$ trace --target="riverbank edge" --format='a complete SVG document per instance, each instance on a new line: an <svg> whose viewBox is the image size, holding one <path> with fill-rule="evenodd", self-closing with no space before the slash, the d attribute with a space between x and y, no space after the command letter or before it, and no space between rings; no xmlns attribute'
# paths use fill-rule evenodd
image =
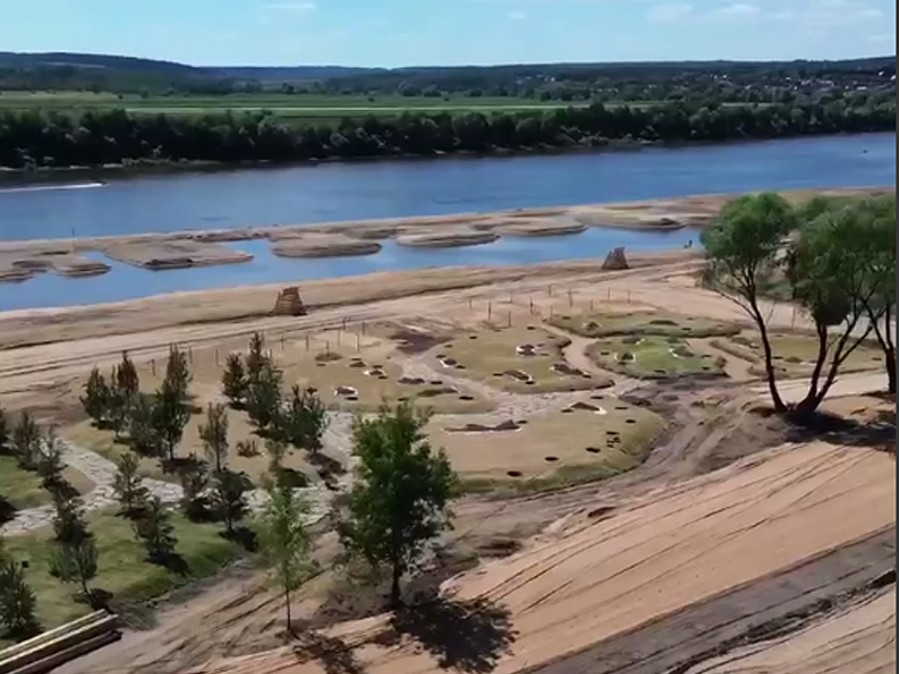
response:
<svg viewBox="0 0 899 674"><path fill-rule="evenodd" d="M99 166L82 166L19 168L0 166L0 187L15 187L44 184L64 184L80 180L133 179L149 176L235 172L250 170L272 170L335 164L363 164L372 163L434 161L442 159L474 159L587 154L598 154L606 152L634 152L649 148L664 148L669 149L762 143L770 141L815 137L861 136L896 133L894 129L854 133L844 132L813 134L800 134L762 138L744 137L719 140L680 140L658 141L639 139L611 139L604 145L541 146L514 148L497 147L481 151L462 150L449 152L436 150L430 154L405 153L362 157L331 157L284 160L242 160L231 162L208 160L152 160L142 159Z"/></svg>

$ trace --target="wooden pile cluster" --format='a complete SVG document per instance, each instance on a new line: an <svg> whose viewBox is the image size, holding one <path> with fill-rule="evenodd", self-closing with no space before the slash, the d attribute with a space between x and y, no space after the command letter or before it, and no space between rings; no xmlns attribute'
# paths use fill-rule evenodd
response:
<svg viewBox="0 0 899 674"><path fill-rule="evenodd" d="M623 270L630 269L625 255L625 251L624 247L618 247L608 253L602 268L604 270Z"/></svg>
<svg viewBox="0 0 899 674"><path fill-rule="evenodd" d="M1 651L0 652L0 674L42 674L76 658L97 649L121 638L116 615L103 611L98 611Z"/></svg>

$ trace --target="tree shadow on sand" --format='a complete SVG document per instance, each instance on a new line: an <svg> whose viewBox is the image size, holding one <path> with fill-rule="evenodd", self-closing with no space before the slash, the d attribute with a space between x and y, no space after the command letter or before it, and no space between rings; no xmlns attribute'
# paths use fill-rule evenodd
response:
<svg viewBox="0 0 899 674"><path fill-rule="evenodd" d="M483 599L471 600L456 600L435 596L430 596L414 604L398 609L391 618L389 631L377 640L379 644L387 646L397 644L405 638L411 639L418 647L435 657L440 668L470 673L485 673L493 670L501 656L509 651L516 635L507 610Z"/></svg>
<svg viewBox="0 0 899 674"><path fill-rule="evenodd" d="M314 660L320 664L326 674L364 674L364 668L357 660L352 649L339 638L326 636L315 632L310 631L297 635L297 643L293 648L293 653L299 663L304 663Z"/></svg>

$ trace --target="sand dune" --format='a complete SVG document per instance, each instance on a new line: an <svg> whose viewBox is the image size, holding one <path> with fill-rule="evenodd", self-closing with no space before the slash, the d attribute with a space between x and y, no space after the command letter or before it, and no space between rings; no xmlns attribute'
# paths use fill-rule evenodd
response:
<svg viewBox="0 0 899 674"><path fill-rule="evenodd" d="M444 586L444 597L459 605L478 606L459 621L475 621L485 606L506 616L512 631L492 638L487 652L477 655L498 674L534 668L660 618L686 606L746 584L891 526L895 521L895 464L892 456L865 449L816 443L803 446L784 446L712 474L651 492L607 520L596 522L584 514L601 503L586 504L583 511L554 526L526 551L455 577ZM327 661L339 651L343 660L371 674L417 674L440 671L447 657L408 635L390 639L392 630L386 615L336 626L321 635L317 652L283 650L209 664L194 671L206 674L317 674L331 670ZM492 628L485 625L463 639L484 637ZM475 665L470 654L464 664L470 669Z"/></svg>

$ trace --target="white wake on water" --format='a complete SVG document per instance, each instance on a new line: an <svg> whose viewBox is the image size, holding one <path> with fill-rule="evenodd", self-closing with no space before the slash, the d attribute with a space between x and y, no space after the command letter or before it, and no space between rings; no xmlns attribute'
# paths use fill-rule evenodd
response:
<svg viewBox="0 0 899 674"><path fill-rule="evenodd" d="M68 184L27 186L6 188L0 188L0 194L4 194L24 192L36 192L62 190L77 190L104 187L106 183L98 182L89 182L91 183Z"/></svg>

